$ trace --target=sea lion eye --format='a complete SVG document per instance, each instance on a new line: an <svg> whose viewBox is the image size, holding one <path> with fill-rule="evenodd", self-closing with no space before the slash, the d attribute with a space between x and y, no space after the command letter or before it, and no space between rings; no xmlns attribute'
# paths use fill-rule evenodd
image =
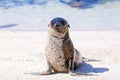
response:
<svg viewBox="0 0 120 80"><path fill-rule="evenodd" d="M70 25L67 26L70 28Z"/></svg>
<svg viewBox="0 0 120 80"><path fill-rule="evenodd" d="M69 29L70 27L67 23L66 25L62 27L66 28L68 27Z"/></svg>

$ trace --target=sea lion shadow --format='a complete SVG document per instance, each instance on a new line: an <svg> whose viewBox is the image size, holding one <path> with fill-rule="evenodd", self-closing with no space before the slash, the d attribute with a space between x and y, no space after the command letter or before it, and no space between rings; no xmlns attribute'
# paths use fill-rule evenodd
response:
<svg viewBox="0 0 120 80"><path fill-rule="evenodd" d="M93 67L92 65L85 62L82 62L84 63L80 63L78 66L78 69L76 71L80 73L86 73L84 74L93 73L103 73L110 70L108 69L110 68L102 67Z"/></svg>
<svg viewBox="0 0 120 80"><path fill-rule="evenodd" d="M7 24L3 25L0 25L0 28L9 28L17 26L19 24Z"/></svg>

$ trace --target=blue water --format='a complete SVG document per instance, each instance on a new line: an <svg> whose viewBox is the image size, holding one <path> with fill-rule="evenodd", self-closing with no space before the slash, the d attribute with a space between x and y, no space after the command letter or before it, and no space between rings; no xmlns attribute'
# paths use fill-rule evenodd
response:
<svg viewBox="0 0 120 80"><path fill-rule="evenodd" d="M48 25L51 19L55 17L62 17L68 20L69 23L71 27L70 30L120 30L120 0L0 0L0 30L46 30L48 29ZM75 7L70 5L70 3L80 3L84 5L82 6L77 6Z"/></svg>
<svg viewBox="0 0 120 80"><path fill-rule="evenodd" d="M17 6L30 5L36 5L34 4L41 5L46 4L48 2L45 0L0 0L0 7L7 8L9 8Z"/></svg>
<svg viewBox="0 0 120 80"><path fill-rule="evenodd" d="M119 3L120 0L0 0L0 7L7 8L18 6L29 5L41 5L39 6L44 5L45 5L49 3L50 2L54 3L52 4L57 4L62 3L66 5L69 5L69 3L77 3L75 2L79 3L79 2L85 6L77 6L77 8L84 8L82 9L91 8L95 6L93 5L100 4L105 4L103 3L118 1Z"/></svg>
<svg viewBox="0 0 120 80"><path fill-rule="evenodd" d="M40 6L48 4L50 2L54 3L52 4L57 4L62 3L66 5L69 5L69 3L74 3L79 2L85 5L81 7L81 6L76 7L79 8L77 7L82 8L88 8L92 7L96 4L101 4L102 2L102 0L0 0L0 7L7 8L9 8L17 6L30 5L40 5Z"/></svg>

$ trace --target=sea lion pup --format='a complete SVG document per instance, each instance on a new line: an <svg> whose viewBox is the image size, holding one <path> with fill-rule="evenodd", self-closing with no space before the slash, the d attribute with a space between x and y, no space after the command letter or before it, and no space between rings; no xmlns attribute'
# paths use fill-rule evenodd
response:
<svg viewBox="0 0 120 80"><path fill-rule="evenodd" d="M75 49L69 35L69 29L70 27L67 21L64 19L60 17L56 17L58 18L55 18L50 22L49 27L48 39L47 44L45 51L48 65L48 69L45 71L39 74L44 75L48 75L54 73L52 72L63 73L68 73L66 72L71 73L71 72L73 73L77 67L78 65L78 64L82 63L82 58L78 51Z"/></svg>

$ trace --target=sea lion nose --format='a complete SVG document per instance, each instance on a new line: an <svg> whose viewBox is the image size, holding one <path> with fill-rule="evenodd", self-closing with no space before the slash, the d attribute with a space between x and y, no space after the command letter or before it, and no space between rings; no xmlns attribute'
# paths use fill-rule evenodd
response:
<svg viewBox="0 0 120 80"><path fill-rule="evenodd" d="M62 26L60 22L56 22L55 25L57 27L58 27Z"/></svg>

